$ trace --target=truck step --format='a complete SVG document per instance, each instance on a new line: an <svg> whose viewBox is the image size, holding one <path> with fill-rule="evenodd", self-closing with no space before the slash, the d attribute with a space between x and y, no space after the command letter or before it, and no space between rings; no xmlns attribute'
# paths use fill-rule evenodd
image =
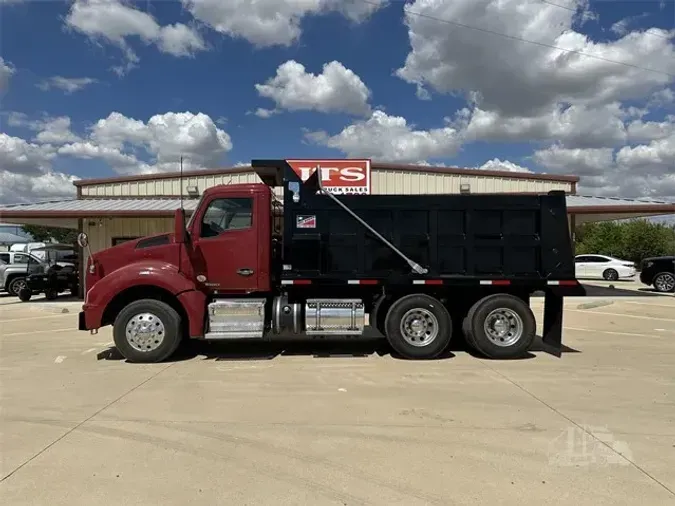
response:
<svg viewBox="0 0 675 506"><path fill-rule="evenodd" d="M236 332L209 332L204 335L204 338L208 340L230 340L253 339L262 339L262 334L258 331L247 332L245 331L240 331Z"/></svg>

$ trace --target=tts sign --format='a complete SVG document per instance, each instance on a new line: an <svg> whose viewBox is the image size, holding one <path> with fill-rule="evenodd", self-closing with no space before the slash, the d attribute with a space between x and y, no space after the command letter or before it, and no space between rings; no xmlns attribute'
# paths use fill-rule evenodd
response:
<svg viewBox="0 0 675 506"><path fill-rule="evenodd" d="M316 170L317 166L321 167L322 184L325 190L335 194L361 194L365 195L370 194L370 160L339 159L341 160L287 160L287 162L304 183Z"/></svg>

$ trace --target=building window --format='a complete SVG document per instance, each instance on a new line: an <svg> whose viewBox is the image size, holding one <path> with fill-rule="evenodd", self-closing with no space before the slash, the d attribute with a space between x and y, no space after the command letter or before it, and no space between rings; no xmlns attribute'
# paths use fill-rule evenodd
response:
<svg viewBox="0 0 675 506"><path fill-rule="evenodd" d="M123 243L129 241L134 240L140 238L138 237L113 237L112 240L112 246L115 246Z"/></svg>
<svg viewBox="0 0 675 506"><path fill-rule="evenodd" d="M252 220L253 198L221 198L219 199L214 199L209 205L202 219L200 237L214 237L228 230L240 230L252 227Z"/></svg>

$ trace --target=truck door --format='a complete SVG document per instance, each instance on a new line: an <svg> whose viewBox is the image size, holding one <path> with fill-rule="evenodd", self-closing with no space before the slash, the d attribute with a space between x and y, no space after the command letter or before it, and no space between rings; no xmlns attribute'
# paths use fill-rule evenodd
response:
<svg viewBox="0 0 675 506"><path fill-rule="evenodd" d="M196 217L198 221L192 232L199 237L194 238L194 260L195 273L204 286L218 292L227 293L244 293L258 290L258 235L255 225L254 196L231 197L215 197L204 205L205 210Z"/></svg>

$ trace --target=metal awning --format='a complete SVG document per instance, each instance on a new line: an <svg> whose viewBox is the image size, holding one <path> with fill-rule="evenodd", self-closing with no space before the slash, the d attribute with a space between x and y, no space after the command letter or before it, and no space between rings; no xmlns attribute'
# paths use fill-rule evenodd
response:
<svg viewBox="0 0 675 506"><path fill-rule="evenodd" d="M30 204L22 204L0 207L0 220L7 219L18 221L29 219L68 219L110 217L170 217L181 204L180 198L84 198L42 202ZM675 203L654 200L568 195L567 200L568 212L585 221L597 221L675 214ZM183 206L188 214L195 210L199 199L183 198Z"/></svg>
<svg viewBox="0 0 675 506"><path fill-rule="evenodd" d="M0 207L0 219L10 218L15 220L23 218L35 218L39 217L52 218L85 218L108 217L159 217L172 216L175 210L180 207L182 201L178 198L88 198L41 202L32 204L19 204L10 206ZM182 200L185 212L193 212L197 205L197 199L187 198Z"/></svg>

